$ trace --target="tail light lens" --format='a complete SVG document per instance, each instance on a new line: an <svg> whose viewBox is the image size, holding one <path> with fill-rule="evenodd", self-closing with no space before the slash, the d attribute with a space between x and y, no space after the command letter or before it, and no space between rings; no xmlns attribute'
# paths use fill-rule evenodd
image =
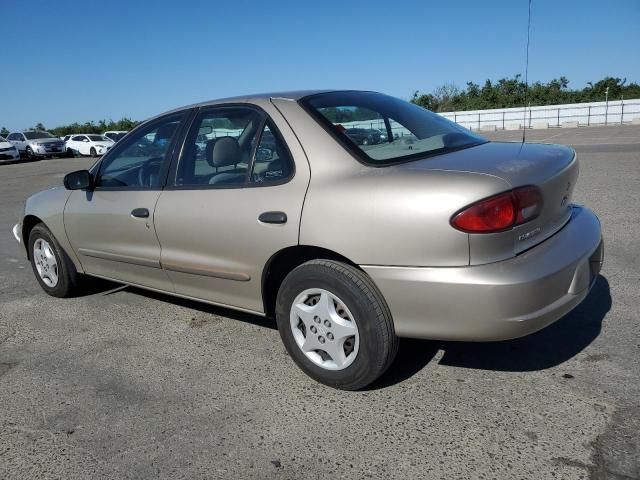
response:
<svg viewBox="0 0 640 480"><path fill-rule="evenodd" d="M451 223L453 227L467 233L489 233L507 230L536 218L542 209L543 201L540 190L534 186L525 186L484 199L465 208L453 216Z"/></svg>

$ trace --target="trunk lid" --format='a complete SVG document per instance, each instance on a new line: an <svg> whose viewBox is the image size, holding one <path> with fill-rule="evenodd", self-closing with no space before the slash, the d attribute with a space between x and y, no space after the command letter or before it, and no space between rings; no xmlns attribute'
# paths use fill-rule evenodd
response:
<svg viewBox="0 0 640 480"><path fill-rule="evenodd" d="M489 142L478 146L406 164L406 168L425 170L447 170L489 175L500 178L508 184L507 189L530 185L536 186L542 191L543 205L541 213L537 218L508 231L489 234L470 234L470 264L482 264L509 258L538 244L551 236L563 227L571 217L571 204L573 191L579 172L578 163L574 150L568 147L557 145Z"/></svg>

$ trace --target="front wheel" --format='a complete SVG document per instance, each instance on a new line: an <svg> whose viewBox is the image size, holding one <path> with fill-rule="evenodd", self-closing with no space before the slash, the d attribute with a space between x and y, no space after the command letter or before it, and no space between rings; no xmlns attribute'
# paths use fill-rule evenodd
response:
<svg viewBox="0 0 640 480"><path fill-rule="evenodd" d="M352 266L339 262L327 260L314 260L302 264L287 275L279 289L276 306L276 316L279 332L287 350L299 367L312 378L331 387L347 390L358 390L372 383L386 371L395 357L398 346L390 311L381 293L365 273Z"/></svg>
<svg viewBox="0 0 640 480"><path fill-rule="evenodd" d="M74 158L75 156L74 152L71 148L67 148L66 152L66 156L69 158Z"/></svg>
<svg viewBox="0 0 640 480"><path fill-rule="evenodd" d="M78 290L77 282L78 274L72 262L45 225L41 223L31 229L29 237L29 254L33 270L39 284L47 294L57 297L69 297L74 295Z"/></svg>
<svg viewBox="0 0 640 480"><path fill-rule="evenodd" d="M27 147L26 150L26 156L27 160L31 161L34 160L35 156L33 153L32 149L29 147Z"/></svg>
<svg viewBox="0 0 640 480"><path fill-rule="evenodd" d="M97 156L97 152L96 152L95 148L91 147L90 151L90 155L91 157L95 157Z"/></svg>

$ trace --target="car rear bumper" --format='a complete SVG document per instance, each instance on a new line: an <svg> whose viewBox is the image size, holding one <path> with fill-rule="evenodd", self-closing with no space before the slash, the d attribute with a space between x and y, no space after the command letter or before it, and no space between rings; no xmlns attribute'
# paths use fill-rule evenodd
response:
<svg viewBox="0 0 640 480"><path fill-rule="evenodd" d="M441 268L362 266L380 289L391 309L397 334L402 337L473 341L493 341L521 337L541 329L565 315L585 298L593 285L603 263L604 251L599 220L593 212L583 207L574 207L571 219L563 229L539 245L509 260L477 266Z"/></svg>

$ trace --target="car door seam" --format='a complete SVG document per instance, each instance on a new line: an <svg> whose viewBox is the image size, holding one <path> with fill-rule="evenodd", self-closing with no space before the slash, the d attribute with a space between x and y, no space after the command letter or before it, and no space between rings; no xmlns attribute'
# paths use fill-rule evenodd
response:
<svg viewBox="0 0 640 480"><path fill-rule="evenodd" d="M305 157L307 163L309 175L303 198L301 207L300 212L300 216L298 220L298 229L297 244L300 245L301 237L301 232L302 220L308 192L310 187L312 172L310 161L306 151L296 132L286 117L279 108L275 102L273 102L273 99L269 99L271 103L282 117L296 139ZM295 164L295 158L294 161Z"/></svg>
<svg viewBox="0 0 640 480"><path fill-rule="evenodd" d="M157 231L155 219L157 208L160 198L164 192L164 190L160 190L153 207L153 212L151 216L151 220L154 234L158 243L159 249L159 255L158 260L160 268L162 269L169 282L172 287L174 292L177 291L176 286L173 280L167 271L163 263L162 257L163 249L162 243L159 236Z"/></svg>

